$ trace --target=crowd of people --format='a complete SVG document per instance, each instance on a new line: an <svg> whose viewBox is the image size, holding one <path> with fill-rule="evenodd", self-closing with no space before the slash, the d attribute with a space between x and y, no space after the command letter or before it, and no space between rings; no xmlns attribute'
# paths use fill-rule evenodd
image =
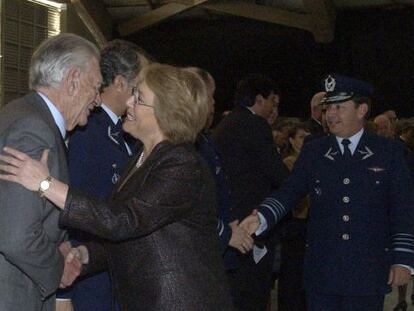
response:
<svg viewBox="0 0 414 311"><path fill-rule="evenodd" d="M159 63L139 46L123 40L111 41L100 51L90 42L74 34L60 34L44 41L34 52L30 68L30 93L5 105L0 115L0 309L7 311L124 311L129 310L270 311L270 294L275 278L275 261L280 257L278 273L278 311L381 311L385 295L394 286L399 286L399 301L395 311L407 310L406 291L414 266L414 190L411 182L414 170L414 120L398 120L394 111L387 111L369 121L373 85L354 78L334 74L326 75L321 90L310 101L311 116L307 121L278 117L279 90L275 81L261 74L248 75L237 84L233 108L213 129L215 80L208 71L195 67L180 67Z"/></svg>

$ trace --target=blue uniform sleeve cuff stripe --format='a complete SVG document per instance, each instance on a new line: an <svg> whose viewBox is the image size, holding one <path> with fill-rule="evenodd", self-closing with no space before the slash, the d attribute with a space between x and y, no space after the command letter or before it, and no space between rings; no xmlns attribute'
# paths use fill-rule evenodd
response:
<svg viewBox="0 0 414 311"><path fill-rule="evenodd" d="M219 236L221 236L224 230L224 225L222 221L220 219L219 224L217 229L219 230Z"/></svg>
<svg viewBox="0 0 414 311"><path fill-rule="evenodd" d="M269 210L273 216L273 219L276 224L281 218L284 214L286 210L283 205L282 203L281 203L277 200L273 198L269 198L264 201L261 205L264 214L269 214ZM267 212L264 211L267 210Z"/></svg>
<svg viewBox="0 0 414 311"><path fill-rule="evenodd" d="M395 251L401 252L414 253L414 250L409 249L405 248L393 248L394 252Z"/></svg>
<svg viewBox="0 0 414 311"><path fill-rule="evenodd" d="M414 239L406 238L393 238L393 241L413 241L414 243Z"/></svg>
<svg viewBox="0 0 414 311"><path fill-rule="evenodd" d="M274 220L274 222L277 222L277 216L276 212L272 207L267 205L268 204L262 204L262 207L267 209L271 211L270 212L273 214Z"/></svg>

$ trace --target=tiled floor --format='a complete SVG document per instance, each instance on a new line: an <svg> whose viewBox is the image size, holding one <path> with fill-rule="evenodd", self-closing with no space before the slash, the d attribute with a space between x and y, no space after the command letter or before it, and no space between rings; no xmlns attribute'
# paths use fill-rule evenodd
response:
<svg viewBox="0 0 414 311"><path fill-rule="evenodd" d="M396 304L398 300L398 293L397 289L393 289L393 291L385 297L384 311L392 311ZM276 289L272 291L272 311L277 311L277 291ZM409 305L407 311L414 311L414 307L411 303L410 301L410 297L409 297L412 291L412 284L410 284L408 289L407 300L406 300Z"/></svg>

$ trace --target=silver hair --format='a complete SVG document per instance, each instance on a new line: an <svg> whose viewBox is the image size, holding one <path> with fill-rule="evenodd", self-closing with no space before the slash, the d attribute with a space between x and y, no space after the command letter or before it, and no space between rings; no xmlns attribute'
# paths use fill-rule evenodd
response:
<svg viewBox="0 0 414 311"><path fill-rule="evenodd" d="M51 37L42 42L35 51L32 56L31 61L29 83L30 89L35 90L40 87L57 87L64 77L67 70L72 67L76 67L83 71L89 63L92 58L100 59L100 55L99 51L95 45L89 41L77 35L68 33L63 33L56 36Z"/></svg>

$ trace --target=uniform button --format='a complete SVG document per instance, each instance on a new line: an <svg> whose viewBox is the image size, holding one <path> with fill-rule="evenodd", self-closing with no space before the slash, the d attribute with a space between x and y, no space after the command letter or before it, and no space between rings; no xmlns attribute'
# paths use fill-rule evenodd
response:
<svg viewBox="0 0 414 311"><path fill-rule="evenodd" d="M350 179L348 178L344 178L343 181L344 184L346 185L350 183Z"/></svg>
<svg viewBox="0 0 414 311"><path fill-rule="evenodd" d="M320 180L315 180L316 183L320 183Z"/></svg>
<svg viewBox="0 0 414 311"><path fill-rule="evenodd" d="M380 181L376 181L377 186L379 183L380 185Z"/></svg>
<svg viewBox="0 0 414 311"><path fill-rule="evenodd" d="M117 164L115 163L113 163L112 166L112 168L117 168Z"/></svg>
<svg viewBox="0 0 414 311"><path fill-rule="evenodd" d="M349 234L343 234L342 237L343 240L349 240L350 238Z"/></svg>
<svg viewBox="0 0 414 311"><path fill-rule="evenodd" d="M348 215L343 215L342 218L344 222L348 222L350 218Z"/></svg>
<svg viewBox="0 0 414 311"><path fill-rule="evenodd" d="M350 202L350 198L346 196L344 197L343 197L342 201L345 203L349 203Z"/></svg>

